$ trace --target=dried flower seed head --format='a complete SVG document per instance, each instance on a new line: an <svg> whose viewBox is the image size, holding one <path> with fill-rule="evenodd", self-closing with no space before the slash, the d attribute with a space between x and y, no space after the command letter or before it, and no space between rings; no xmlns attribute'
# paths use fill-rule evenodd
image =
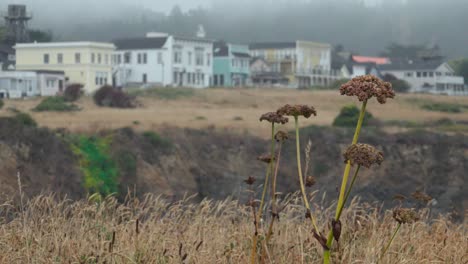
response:
<svg viewBox="0 0 468 264"><path fill-rule="evenodd" d="M260 117L260 121L267 121L271 123L286 124L289 120L288 118L281 115L277 113L273 112L269 112L264 114Z"/></svg>
<svg viewBox="0 0 468 264"><path fill-rule="evenodd" d="M393 217L398 223L402 224L406 224L406 223L410 224L415 222L419 220L419 216L418 215L413 209L405 208L398 208L393 211Z"/></svg>
<svg viewBox="0 0 468 264"><path fill-rule="evenodd" d="M371 75L365 75L363 76L359 76L350 80L350 81L341 86L340 91L341 95L353 96L357 96L360 101L366 101L372 97L376 97L377 101L382 104L386 103L386 98L394 98L395 94L391 84L383 81L375 76Z"/></svg>
<svg viewBox="0 0 468 264"><path fill-rule="evenodd" d="M336 221L333 218L332 222L332 226L333 236L335 240L336 241L338 242L340 238L341 235L342 225L340 220Z"/></svg>
<svg viewBox="0 0 468 264"><path fill-rule="evenodd" d="M306 182L305 180L306 184L305 182L306 187L311 187L315 185L316 183L316 181L314 177L313 176L309 176L307 177L306 178Z"/></svg>
<svg viewBox="0 0 468 264"><path fill-rule="evenodd" d="M277 132L274 137L277 142L284 141L288 139L289 137L287 132L283 131L282 132L281 130Z"/></svg>
<svg viewBox="0 0 468 264"><path fill-rule="evenodd" d="M261 161L262 162L269 163L273 160L275 160L275 157L273 157L269 154L265 154L263 155L262 155L258 157L257 156L257 160Z"/></svg>
<svg viewBox="0 0 468 264"><path fill-rule="evenodd" d="M253 185L255 183L256 179L254 177L250 176L248 178L243 181L248 185Z"/></svg>
<svg viewBox="0 0 468 264"><path fill-rule="evenodd" d="M376 164L380 165L384 159L383 153L374 148L373 146L366 144L357 143L357 144L350 145L343 155L346 162L350 161L352 165L357 164L364 167L369 168L372 164Z"/></svg>
<svg viewBox="0 0 468 264"><path fill-rule="evenodd" d="M316 116L318 114L317 113L314 107L305 105L293 105L286 104L286 105L282 107L277 110L277 114L281 115L298 117L296 116L303 116L307 118L311 117L312 115Z"/></svg>
<svg viewBox="0 0 468 264"><path fill-rule="evenodd" d="M430 202L432 199L432 197L428 195L427 194L420 191L417 191L411 194L411 196L415 199L420 201L426 203Z"/></svg>

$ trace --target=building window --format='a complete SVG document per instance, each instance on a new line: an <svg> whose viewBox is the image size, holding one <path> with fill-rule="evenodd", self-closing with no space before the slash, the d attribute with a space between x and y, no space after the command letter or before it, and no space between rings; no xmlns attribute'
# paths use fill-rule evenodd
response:
<svg viewBox="0 0 468 264"><path fill-rule="evenodd" d="M201 48L196 48L195 51L195 64L198 66L203 66L204 64L204 50Z"/></svg>
<svg viewBox="0 0 468 264"><path fill-rule="evenodd" d="M182 63L182 53L181 49L175 49L174 52L174 63Z"/></svg>
<svg viewBox="0 0 468 264"><path fill-rule="evenodd" d="M102 55L100 54L98 54L98 64L101 64L102 62Z"/></svg>
<svg viewBox="0 0 468 264"><path fill-rule="evenodd" d="M121 54L117 54L117 64L119 64L119 66L122 62L122 55Z"/></svg>
<svg viewBox="0 0 468 264"><path fill-rule="evenodd" d="M143 64L147 64L147 53L143 53L143 59L142 57L143 60Z"/></svg>
<svg viewBox="0 0 468 264"><path fill-rule="evenodd" d="M146 85L147 81L147 75L145 72L142 76L142 80L144 84L145 83Z"/></svg>
<svg viewBox="0 0 468 264"><path fill-rule="evenodd" d="M219 82L220 86L224 86L224 75L219 75Z"/></svg>
<svg viewBox="0 0 468 264"><path fill-rule="evenodd" d="M218 75L214 75L214 86L217 86L218 84Z"/></svg>
<svg viewBox="0 0 468 264"><path fill-rule="evenodd" d="M109 63L109 56L107 53L105 56L105 64L108 65Z"/></svg>
<svg viewBox="0 0 468 264"><path fill-rule="evenodd" d="M57 55L57 63L59 64L63 64L63 55L64 54L60 53L58 54Z"/></svg>
<svg viewBox="0 0 468 264"><path fill-rule="evenodd" d="M187 73L187 83L190 84L191 84L191 75L192 77L191 73Z"/></svg>
<svg viewBox="0 0 468 264"><path fill-rule="evenodd" d="M211 59L210 61L211 57L210 53L208 53L207 56L207 66L210 66L211 63Z"/></svg>
<svg viewBox="0 0 468 264"><path fill-rule="evenodd" d="M141 64L142 62L141 55L143 54L139 53L137 55L137 64Z"/></svg>
<svg viewBox="0 0 468 264"><path fill-rule="evenodd" d="M413 72L406 72L405 75L407 77L413 77Z"/></svg>
<svg viewBox="0 0 468 264"><path fill-rule="evenodd" d="M440 72L436 72L436 76L441 76L443 74Z"/></svg>
<svg viewBox="0 0 468 264"><path fill-rule="evenodd" d="M176 84L178 83L178 74L179 73L175 72L173 74L173 83Z"/></svg>
<svg viewBox="0 0 468 264"><path fill-rule="evenodd" d="M53 79L47 79L46 82L46 86L49 88L54 88L55 86L55 80Z"/></svg>
<svg viewBox="0 0 468 264"><path fill-rule="evenodd" d="M95 58L96 60L95 56L95 53L92 53L91 56L91 63L95 63Z"/></svg>
<svg viewBox="0 0 468 264"><path fill-rule="evenodd" d="M423 72L423 76L422 74L423 77L427 77L428 73L427 72Z"/></svg>
<svg viewBox="0 0 468 264"><path fill-rule="evenodd" d="M124 63L126 64L130 64L131 62L131 53L129 52L125 52L124 55Z"/></svg>
<svg viewBox="0 0 468 264"><path fill-rule="evenodd" d="M43 59L43 63L45 64L49 64L50 60L50 55L48 54L44 54Z"/></svg>
<svg viewBox="0 0 468 264"><path fill-rule="evenodd" d="M421 76L421 72L417 72L417 77L420 78Z"/></svg>
<svg viewBox="0 0 468 264"><path fill-rule="evenodd" d="M204 85L205 81L204 83L205 77L205 76L202 72L201 77L201 84Z"/></svg>
<svg viewBox="0 0 468 264"><path fill-rule="evenodd" d="M189 51L188 54L188 65L191 65L192 63L192 52Z"/></svg>
<svg viewBox="0 0 468 264"><path fill-rule="evenodd" d="M75 62L76 64L80 64L81 62L81 54L79 53L75 53Z"/></svg>
<svg viewBox="0 0 468 264"><path fill-rule="evenodd" d="M429 72L429 77L434 77L434 72Z"/></svg>

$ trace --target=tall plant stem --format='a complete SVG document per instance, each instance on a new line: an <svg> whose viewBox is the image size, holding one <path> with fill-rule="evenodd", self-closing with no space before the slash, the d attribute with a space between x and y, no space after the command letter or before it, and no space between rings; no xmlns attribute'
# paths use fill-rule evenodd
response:
<svg viewBox="0 0 468 264"><path fill-rule="evenodd" d="M359 164L354 174L353 178L347 191L345 196L343 206L339 209L340 211L340 216L342 211L342 210L344 207L344 206L348 200L349 197L353 186L357 178L357 176L361 166Z"/></svg>
<svg viewBox="0 0 468 264"><path fill-rule="evenodd" d="M280 159L282 144L282 142L280 142L278 148L278 153L272 181L272 187L271 191L272 201L272 219L271 217L269 228L266 239L266 244L268 244L273 232L273 226L278 213L277 209L276 188L277 177L279 168Z"/></svg>
<svg viewBox="0 0 468 264"><path fill-rule="evenodd" d="M341 187L339 198L336 211L335 217L335 221L338 221L341 215L344 206L345 200L345 194L350 171L351 165L350 161L348 161L345 167ZM358 141L363 122L365 115L366 108L367 104L367 101L363 101L359 117L356 127L353 139L352 144L356 144ZM331 255L331 249L333 242L333 232L331 229L328 234L327 241L327 246L329 249L324 251L324 264L329 264Z"/></svg>
<svg viewBox="0 0 468 264"><path fill-rule="evenodd" d="M301 152L300 146L299 127L298 116L295 116L295 120L296 140L296 149L297 161L298 173L300 184L301 192L303 197L303 201L305 206L308 211L313 226L316 232L320 232L319 231L316 220L311 211L306 192L302 173L301 159L300 150Z"/></svg>
<svg viewBox="0 0 468 264"><path fill-rule="evenodd" d="M271 147L270 154L271 160L269 164L267 167L265 179L259 209L257 216L255 218L255 232L252 239L251 263L252 264L256 263L257 253L257 249L258 233L259 227L258 225L261 219L266 196L266 194L268 187L269 177L273 169L274 163L274 154L275 144L274 133L275 129L274 127L274 123L272 123L271 130Z"/></svg>
<svg viewBox="0 0 468 264"><path fill-rule="evenodd" d="M378 263L382 260L392 243L401 226L401 223L398 223L397 227L394 232L390 240L386 246L383 252L382 253L382 254L377 262Z"/></svg>

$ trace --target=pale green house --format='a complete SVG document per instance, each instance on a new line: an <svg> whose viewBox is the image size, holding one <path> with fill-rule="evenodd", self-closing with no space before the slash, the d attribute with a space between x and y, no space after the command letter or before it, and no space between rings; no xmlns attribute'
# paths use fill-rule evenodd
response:
<svg viewBox="0 0 468 264"><path fill-rule="evenodd" d="M247 45L238 45L221 42L217 42L214 44L213 59L213 85L223 87L232 87L245 86L248 84L250 76L250 60L249 49Z"/></svg>

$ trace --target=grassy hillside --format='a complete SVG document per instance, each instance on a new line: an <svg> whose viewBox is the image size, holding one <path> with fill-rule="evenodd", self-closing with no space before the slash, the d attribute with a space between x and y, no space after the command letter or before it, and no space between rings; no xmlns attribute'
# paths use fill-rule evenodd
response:
<svg viewBox="0 0 468 264"><path fill-rule="evenodd" d="M91 98L87 97L80 100L76 105L83 110L76 112L63 113L51 112L30 112L40 125L52 128L66 128L75 132L94 132L106 129L113 129L131 126L138 130L154 130L167 126L198 128L205 128L211 126L242 132L246 131L266 138L270 132L257 121L260 115L285 104L306 103L314 106L318 112L318 117L302 122L302 126L314 125L331 125L342 107L351 103L353 99L340 96L338 91L301 91L289 89L210 89L190 91L183 89L156 89L155 91L141 92L135 92L143 106L139 108L122 110L95 106ZM387 130L392 131L400 131L405 129L409 126L423 126L428 122L434 122L443 118L447 118L457 121L468 121L468 97L455 97L426 95L398 94L396 98L388 103L377 108L373 106L378 102L370 102L371 113L380 120L394 124ZM39 103L41 99L29 100L6 100L4 109L14 108L22 111L29 112ZM463 106L456 113L440 111L440 104ZM465 125L458 125L447 130L463 131L468 130ZM9 115L8 110L3 110L0 115Z"/></svg>

